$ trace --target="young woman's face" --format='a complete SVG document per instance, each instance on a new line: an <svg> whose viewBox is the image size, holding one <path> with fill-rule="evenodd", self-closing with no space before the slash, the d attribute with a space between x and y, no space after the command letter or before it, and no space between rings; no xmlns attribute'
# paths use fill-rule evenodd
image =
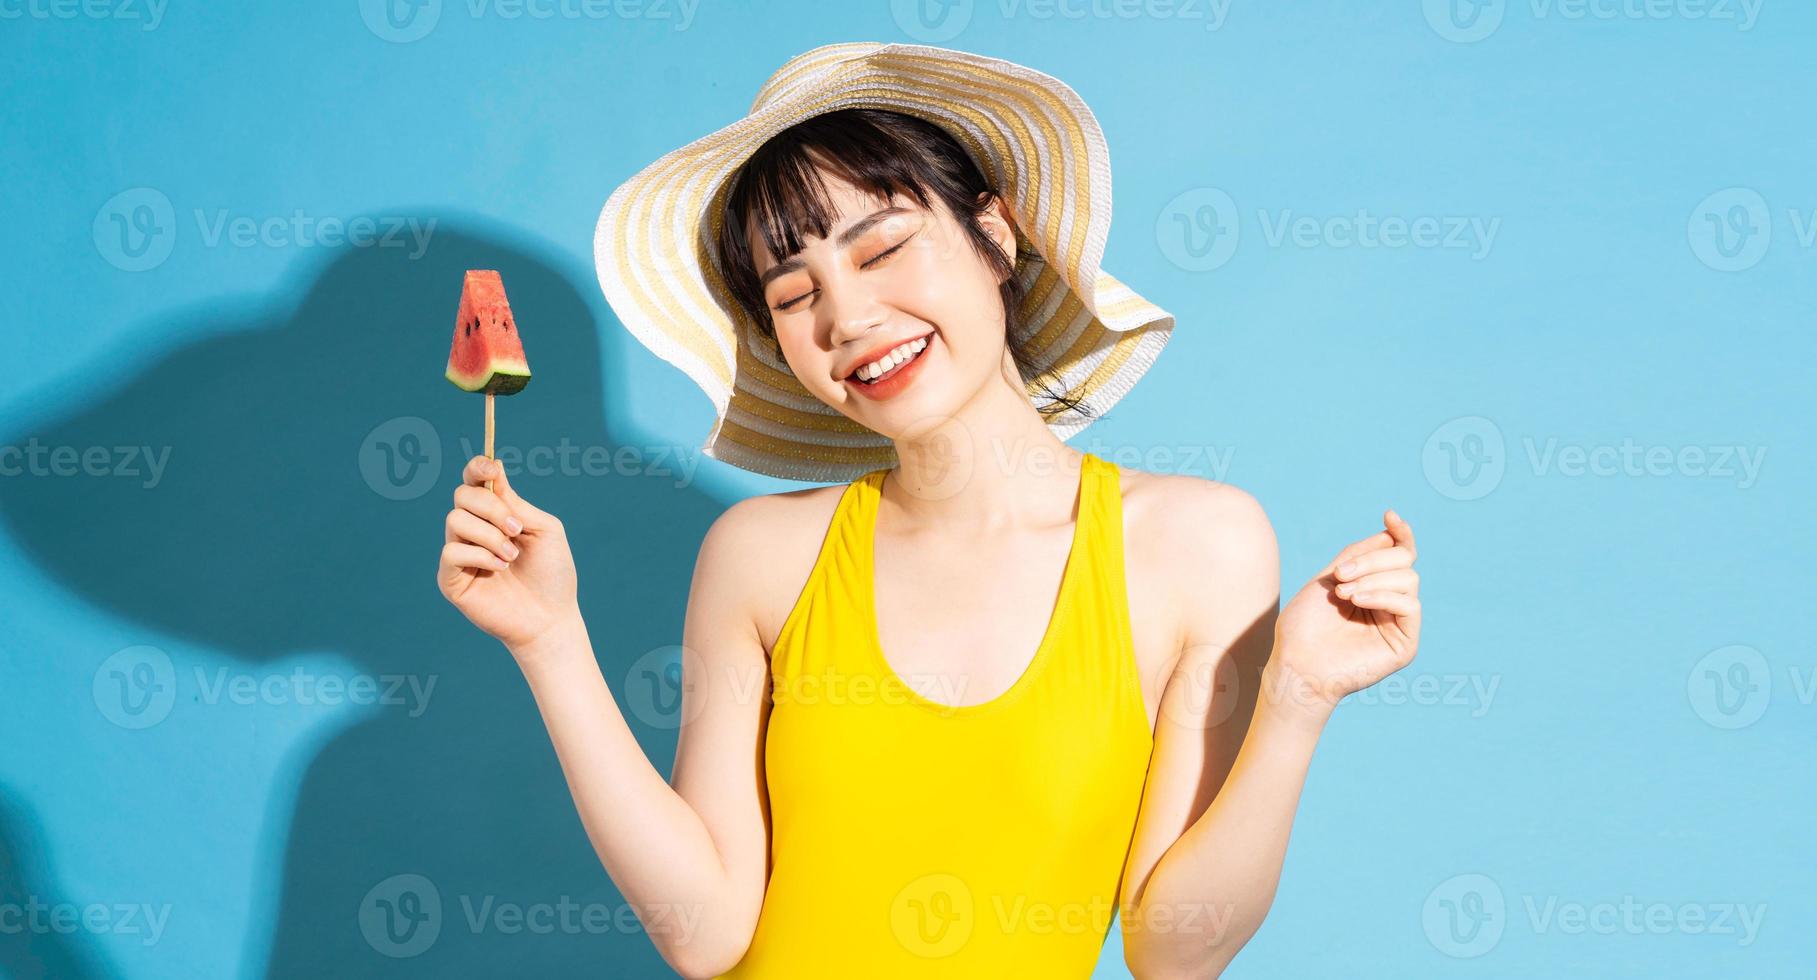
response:
<svg viewBox="0 0 1817 980"><path fill-rule="evenodd" d="M755 227L749 232L751 252L782 353L794 374L812 395L874 432L894 438L927 419L949 417L1003 371L1005 336L1000 282L951 213L935 197L936 211L925 210L901 194L883 202L831 174L824 174L836 213L826 239L804 236L802 252L779 259L770 254ZM1014 255L1014 233L998 200L980 222L1009 257Z"/></svg>

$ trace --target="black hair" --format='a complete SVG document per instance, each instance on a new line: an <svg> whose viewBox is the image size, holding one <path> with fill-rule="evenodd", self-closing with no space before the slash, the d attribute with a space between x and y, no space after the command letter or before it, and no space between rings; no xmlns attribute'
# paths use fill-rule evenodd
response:
<svg viewBox="0 0 1817 980"><path fill-rule="evenodd" d="M1019 256L1006 255L978 221L998 193L965 149L946 129L916 116L884 109L848 108L813 116L776 134L753 153L733 177L717 244L729 291L773 343L774 326L755 268L745 229L754 220L771 255L785 257L801 251L804 232L825 239L834 215L821 170L833 173L858 189L886 200L899 193L932 212L936 198L954 215L975 250L1001 282L1006 344L1023 380L1034 377L1047 402L1036 407L1045 418L1070 411L1090 417L1094 412L1088 405L1053 385L1051 376L1039 376L1015 322L1027 288L1018 273Z"/></svg>

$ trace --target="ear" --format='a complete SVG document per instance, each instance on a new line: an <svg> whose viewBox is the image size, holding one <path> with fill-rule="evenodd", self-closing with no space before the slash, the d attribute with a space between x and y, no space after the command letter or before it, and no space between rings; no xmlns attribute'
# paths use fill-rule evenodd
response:
<svg viewBox="0 0 1817 980"><path fill-rule="evenodd" d="M978 219L980 225L1002 251L1013 268L1016 262L1017 248L1014 218L1002 197L983 192L977 199L980 203L988 202Z"/></svg>

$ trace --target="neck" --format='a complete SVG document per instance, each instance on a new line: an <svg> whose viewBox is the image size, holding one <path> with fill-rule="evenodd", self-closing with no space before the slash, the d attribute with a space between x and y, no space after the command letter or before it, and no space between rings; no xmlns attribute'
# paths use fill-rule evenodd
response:
<svg viewBox="0 0 1817 980"><path fill-rule="evenodd" d="M1084 455L1056 437L1028 398L1006 351L1001 371L952 416L915 428L894 440L899 463L884 482L884 503L900 515L902 524L982 530L1001 527L1069 521Z"/></svg>

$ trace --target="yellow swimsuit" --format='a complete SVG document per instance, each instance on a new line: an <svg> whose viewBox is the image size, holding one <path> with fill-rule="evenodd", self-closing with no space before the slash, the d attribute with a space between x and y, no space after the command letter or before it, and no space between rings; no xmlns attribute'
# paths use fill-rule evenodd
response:
<svg viewBox="0 0 1817 980"><path fill-rule="evenodd" d="M753 942L726 978L1088 977L1096 963L1113 915L1145 780L1153 741L1135 665L1124 578L1120 479L1116 465L1089 453L1084 458L1072 547L1046 635L1023 675L1005 694L982 704L955 707L916 694L887 664L877 640L873 602L873 530L885 468L871 472L846 486L804 589L781 629L771 657L773 701L765 744L772 868Z"/></svg>

